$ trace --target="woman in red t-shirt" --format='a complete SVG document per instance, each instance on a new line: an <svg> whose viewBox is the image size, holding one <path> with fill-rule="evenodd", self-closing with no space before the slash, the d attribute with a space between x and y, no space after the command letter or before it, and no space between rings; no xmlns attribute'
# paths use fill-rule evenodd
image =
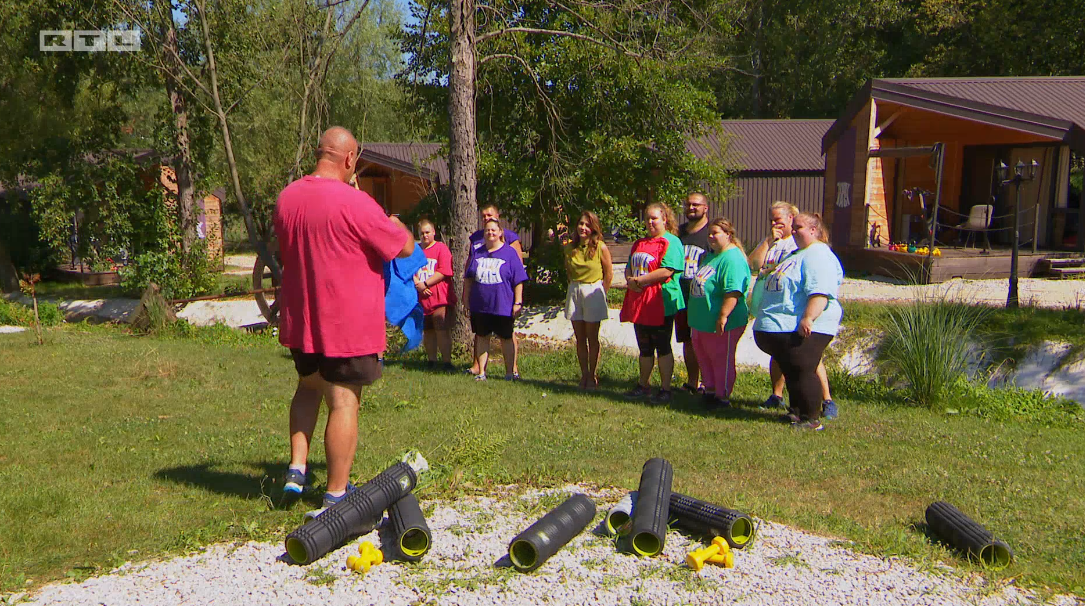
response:
<svg viewBox="0 0 1085 606"><path fill-rule="evenodd" d="M424 336L423 343L426 350L430 366L436 366L439 351L446 370L452 371L450 325L455 316L454 309L456 298L451 286L452 266L452 255L446 244L435 240L436 233L434 223L423 218L418 224L420 243L427 260L427 265L419 270L414 279L424 314Z"/></svg>

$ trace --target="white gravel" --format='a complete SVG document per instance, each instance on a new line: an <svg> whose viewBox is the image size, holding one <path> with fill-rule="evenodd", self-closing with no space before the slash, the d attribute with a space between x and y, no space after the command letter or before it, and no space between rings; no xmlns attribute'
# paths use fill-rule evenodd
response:
<svg viewBox="0 0 1085 606"><path fill-rule="evenodd" d="M607 605L734 604L779 606L809 604L1003 605L1040 603L1033 594L1009 584L998 587L985 586L981 579L965 577L942 565L922 571L896 558L887 559L857 554L836 541L761 520L755 545L737 553L733 570L708 566L698 575L684 565L685 554L696 546L679 533L669 532L664 553L656 558L640 558L615 551L613 541L587 530L532 574L521 574L506 566L508 541L543 513L527 513L539 502L540 492L509 491L499 495L423 504L434 508L428 519L433 535L433 548L420 564L385 562L364 575L346 570L345 561L363 539L379 544L378 531L354 541L306 567L284 563L282 544L251 543L213 546L197 554L158 562L125 564L110 574L76 583L47 585L33 596L8 596L12 601L25 600L27 604L102 605L207 605L218 604L334 606L338 605L399 604L495 605L500 604L594 604ZM605 509L622 497L623 491L570 486L555 492L584 491L597 500L599 522ZM1058 596L1045 603L1065 605L1078 603L1070 596Z"/></svg>

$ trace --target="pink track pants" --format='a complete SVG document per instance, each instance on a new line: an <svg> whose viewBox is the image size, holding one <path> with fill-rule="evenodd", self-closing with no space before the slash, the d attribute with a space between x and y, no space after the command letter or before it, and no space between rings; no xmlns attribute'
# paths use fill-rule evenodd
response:
<svg viewBox="0 0 1085 606"><path fill-rule="evenodd" d="M720 398L730 398L736 379L736 351L738 343L747 326L743 325L728 331L723 334L703 332L692 328L692 341L706 390L714 393Z"/></svg>

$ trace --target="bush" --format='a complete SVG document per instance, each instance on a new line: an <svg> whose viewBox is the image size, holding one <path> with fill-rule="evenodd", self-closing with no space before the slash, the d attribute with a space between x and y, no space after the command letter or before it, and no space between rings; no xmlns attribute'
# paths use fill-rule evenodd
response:
<svg viewBox="0 0 1085 606"><path fill-rule="evenodd" d="M0 298L0 325L33 326L34 320L33 307ZM64 318L63 313L55 304L38 301L38 313L42 326L54 326L63 322Z"/></svg>
<svg viewBox="0 0 1085 606"><path fill-rule="evenodd" d="M162 295L167 299L177 299L195 297L210 293L216 285L216 274L207 257L205 248L198 246L186 254L166 252L147 252L137 257L132 264L121 271L122 285L124 289L135 296L140 296L150 282L155 282L161 289Z"/></svg>
<svg viewBox="0 0 1085 606"><path fill-rule="evenodd" d="M971 337L990 313L987 308L943 301L917 301L890 311L882 327L886 335L879 354L880 372L884 377L896 377L903 384L908 398L915 403L932 408L940 407L955 386L965 379L973 346Z"/></svg>
<svg viewBox="0 0 1085 606"><path fill-rule="evenodd" d="M994 388L989 387L977 381L962 380L953 387L953 403L961 413L999 421L1015 420L1042 423L1048 425L1078 424L1085 420L1085 411L1080 404L1066 398L1050 395L1035 389L1025 389L1013 386Z"/></svg>

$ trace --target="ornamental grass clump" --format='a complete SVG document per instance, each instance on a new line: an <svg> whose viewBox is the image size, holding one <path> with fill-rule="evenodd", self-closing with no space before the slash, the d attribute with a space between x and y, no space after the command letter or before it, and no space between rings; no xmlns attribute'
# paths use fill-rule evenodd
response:
<svg viewBox="0 0 1085 606"><path fill-rule="evenodd" d="M932 408L941 406L958 383L966 377L977 331L985 321L990 312L986 307L939 300L917 300L910 304L896 308L889 312L883 326L885 334L879 357L882 375L903 388L908 398L917 404Z"/></svg>

